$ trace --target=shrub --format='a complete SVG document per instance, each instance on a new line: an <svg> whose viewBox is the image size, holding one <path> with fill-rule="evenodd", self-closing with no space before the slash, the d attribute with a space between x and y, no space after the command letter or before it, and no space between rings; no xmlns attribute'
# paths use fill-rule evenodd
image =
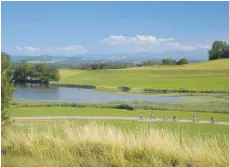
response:
<svg viewBox="0 0 229 167"><path fill-rule="evenodd" d="M204 93L219 94L229 94L229 90L190 90L182 88L178 89L165 89L149 88L144 88L145 93L146 92L159 93Z"/></svg>
<svg viewBox="0 0 229 167"><path fill-rule="evenodd" d="M83 85L73 84L60 84L58 83L56 84L53 83L48 85L53 86L64 87L77 88L90 89L94 89L97 87L95 85L81 84Z"/></svg>
<svg viewBox="0 0 229 167"><path fill-rule="evenodd" d="M123 109L130 110L134 110L134 109L131 105L125 104L121 104L115 107L118 109Z"/></svg>
<svg viewBox="0 0 229 167"><path fill-rule="evenodd" d="M130 87L124 86L120 86L117 88L123 91L130 91L132 89Z"/></svg>

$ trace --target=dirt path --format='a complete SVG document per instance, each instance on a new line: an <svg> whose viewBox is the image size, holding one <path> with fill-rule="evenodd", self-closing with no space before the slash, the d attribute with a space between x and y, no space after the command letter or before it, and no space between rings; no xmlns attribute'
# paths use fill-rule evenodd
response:
<svg viewBox="0 0 229 167"><path fill-rule="evenodd" d="M14 117L11 119L16 120L58 120L75 119L79 119L100 120L132 120L139 121L152 122L156 122L163 121L162 119L150 120L151 119L139 120L139 118L137 117L125 117L107 116L44 116L42 117ZM210 124L210 121L202 120L201 120L197 122L203 124ZM193 121L189 120L179 120L178 122L190 123ZM217 124L225 125L229 125L229 122L217 122ZM168 119L167 122L172 122L172 119Z"/></svg>

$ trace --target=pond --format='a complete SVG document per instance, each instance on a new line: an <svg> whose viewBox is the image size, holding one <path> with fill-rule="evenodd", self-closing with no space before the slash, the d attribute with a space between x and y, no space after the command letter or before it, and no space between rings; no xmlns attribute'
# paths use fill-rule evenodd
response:
<svg viewBox="0 0 229 167"><path fill-rule="evenodd" d="M144 101L161 102L179 102L184 101L184 99L180 97L166 96L153 95L141 94L121 93L111 92L105 92L96 90L88 89L73 88L61 87L56 87L44 85L16 85L16 89L13 96L13 99L18 99L39 100L45 100L61 102L67 102L65 101L74 102L105 102L126 101L135 101L140 100Z"/></svg>

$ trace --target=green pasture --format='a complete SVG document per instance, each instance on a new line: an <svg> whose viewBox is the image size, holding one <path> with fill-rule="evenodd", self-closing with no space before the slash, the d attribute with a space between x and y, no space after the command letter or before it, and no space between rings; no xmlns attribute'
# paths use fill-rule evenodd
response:
<svg viewBox="0 0 229 167"><path fill-rule="evenodd" d="M212 116L216 117L218 121L229 121L229 114L217 113L194 112L182 111L169 111L147 110L127 110L121 109L99 108L85 108L63 107L35 107L23 108L25 107L20 108L13 106L9 109L10 114L14 117L18 117L37 116L113 116L134 117L138 117L142 114L143 114L147 117L149 117L153 112L158 118L162 118L165 114L168 118L172 118L175 114L179 119L186 119L191 120L194 115L196 115L197 116L199 120L209 120Z"/></svg>
<svg viewBox="0 0 229 167"><path fill-rule="evenodd" d="M72 70L66 69L60 70L60 75L61 77L59 83L66 84L90 84L95 85L99 87L104 87L115 88L122 85L127 86L133 88L152 88L175 89L184 88L192 90L223 90L221 89L229 90L229 59L224 59L222 60L212 61L199 63L195 63L187 65L179 66L165 66L147 67L131 68L115 70L100 70L94 71L76 70Z"/></svg>
<svg viewBox="0 0 229 167"><path fill-rule="evenodd" d="M227 137L229 138L229 126L227 125L211 124L196 124L192 123L160 122L142 122L138 121L116 120L49 120L43 121L16 121L13 125L13 129L18 130L28 130L32 127L30 126L35 126L41 130L47 127L53 127L52 131L53 130L58 129L55 127L59 127L61 124L65 124L68 123L73 124L73 127L77 127L84 126L88 124L91 124L111 126L116 127L126 132L137 132L144 129L156 128L159 129L166 129L173 132L183 134L185 133L192 136L193 135L208 135L212 136L219 135L228 135Z"/></svg>

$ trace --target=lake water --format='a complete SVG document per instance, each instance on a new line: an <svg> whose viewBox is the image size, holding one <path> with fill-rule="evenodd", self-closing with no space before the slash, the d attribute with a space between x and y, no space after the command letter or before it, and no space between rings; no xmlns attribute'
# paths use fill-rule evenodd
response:
<svg viewBox="0 0 229 167"><path fill-rule="evenodd" d="M180 97L164 96L151 95L143 94L118 93L110 92L106 92L89 89L70 88L64 87L53 87L37 85L17 85L14 94L13 98L16 99L42 100L56 101L61 102L67 102L65 101L74 102L105 102L126 101L135 101L139 100L157 102L177 102L184 101L184 99Z"/></svg>

